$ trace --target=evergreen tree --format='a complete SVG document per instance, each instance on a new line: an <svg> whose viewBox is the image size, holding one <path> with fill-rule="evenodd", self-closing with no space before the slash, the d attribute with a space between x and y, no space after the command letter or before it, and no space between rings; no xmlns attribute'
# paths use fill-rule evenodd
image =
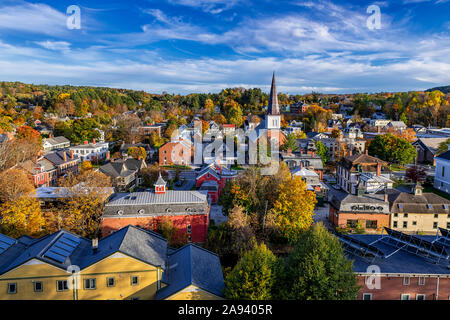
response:
<svg viewBox="0 0 450 320"><path fill-rule="evenodd" d="M347 300L356 299L359 289L357 282L357 278L352 269L353 262L347 259L345 255L342 247L338 239L327 231L321 223L313 226L307 231L300 236L298 243L285 262L277 284L277 298L285 299L306 300Z"/></svg>

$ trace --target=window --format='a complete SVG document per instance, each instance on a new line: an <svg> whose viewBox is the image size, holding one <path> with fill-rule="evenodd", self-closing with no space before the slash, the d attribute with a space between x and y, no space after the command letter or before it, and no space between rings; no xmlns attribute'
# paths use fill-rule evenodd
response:
<svg viewBox="0 0 450 320"><path fill-rule="evenodd" d="M407 223L405 220L403 223L403 228L407 228Z"/></svg>
<svg viewBox="0 0 450 320"><path fill-rule="evenodd" d="M438 222L433 222L433 229L437 229L438 225Z"/></svg>
<svg viewBox="0 0 450 320"><path fill-rule="evenodd" d="M450 229L450 222L447 222L447 229Z"/></svg>
<svg viewBox="0 0 450 320"><path fill-rule="evenodd" d="M43 283L39 281L35 281L37 282L34 282L34 292L42 292L43 290Z"/></svg>
<svg viewBox="0 0 450 320"><path fill-rule="evenodd" d="M442 177L446 176L445 175L445 166L443 166L442 169Z"/></svg>
<svg viewBox="0 0 450 320"><path fill-rule="evenodd" d="M16 294L17 292L17 283L8 283L8 294Z"/></svg>
<svg viewBox="0 0 450 320"><path fill-rule="evenodd" d="M366 223L366 228L369 229L377 229L377 220L367 220Z"/></svg>
<svg viewBox="0 0 450 320"><path fill-rule="evenodd" d="M393 223L393 227L396 228L398 227L398 225L397 221L394 221Z"/></svg>
<svg viewBox="0 0 450 320"><path fill-rule="evenodd" d="M404 218L408 218L408 214L406 212L404 215Z"/></svg>
<svg viewBox="0 0 450 320"><path fill-rule="evenodd" d="M372 300L372 294L368 293L363 293L363 300Z"/></svg>
<svg viewBox="0 0 450 320"><path fill-rule="evenodd" d="M131 276L131 285L133 286L138 285L139 281L138 280L138 276Z"/></svg>
<svg viewBox="0 0 450 320"><path fill-rule="evenodd" d="M115 285L115 279L114 277L110 277L108 278L107 279L107 287L114 287Z"/></svg>
<svg viewBox="0 0 450 320"><path fill-rule="evenodd" d="M394 217L397 218L398 217L398 213L394 213Z"/></svg>
<svg viewBox="0 0 450 320"><path fill-rule="evenodd" d="M401 296L401 300L410 300L410 294L402 294Z"/></svg>
<svg viewBox="0 0 450 320"><path fill-rule="evenodd" d="M425 277L419 277L418 281L418 285L425 285Z"/></svg>
<svg viewBox="0 0 450 320"><path fill-rule="evenodd" d="M417 225L417 221L413 221L412 224L412 225L416 226Z"/></svg>
<svg viewBox="0 0 450 320"><path fill-rule="evenodd" d="M347 220L347 227L352 228L356 228L358 223L358 220Z"/></svg>
<svg viewBox="0 0 450 320"><path fill-rule="evenodd" d="M405 276L404 278L403 276L403 285L410 285L410 278L409 276Z"/></svg>
<svg viewBox="0 0 450 320"><path fill-rule="evenodd" d="M57 291L67 291L68 289L68 281L66 280L58 280L57 283Z"/></svg>
<svg viewBox="0 0 450 320"><path fill-rule="evenodd" d="M416 300L425 300L425 296L426 298L425 294L416 294Z"/></svg>
<svg viewBox="0 0 450 320"><path fill-rule="evenodd" d="M96 279L94 278L90 278L92 279L85 279L84 282L84 289L87 290L91 290L96 289Z"/></svg>
<svg viewBox="0 0 450 320"><path fill-rule="evenodd" d="M189 244L191 241L192 243L192 238L189 234L188 239Z"/></svg>
<svg viewBox="0 0 450 320"><path fill-rule="evenodd" d="M438 218L438 214L434 214L434 218Z"/></svg>
<svg viewBox="0 0 450 320"><path fill-rule="evenodd" d="M188 225L187 228L187 233L190 234L192 233L192 229L191 225Z"/></svg>

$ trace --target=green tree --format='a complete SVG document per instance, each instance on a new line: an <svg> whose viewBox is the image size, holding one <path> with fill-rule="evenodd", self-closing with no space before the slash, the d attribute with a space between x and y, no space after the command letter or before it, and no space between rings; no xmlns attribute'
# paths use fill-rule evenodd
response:
<svg viewBox="0 0 450 320"><path fill-rule="evenodd" d="M323 225L320 223L313 226L306 232L302 234L296 246L284 263L277 288L279 288L279 298L284 299L307 300L351 300L356 299L359 289L356 275L352 269L353 262L347 259L343 249L338 239L327 231Z"/></svg>
<svg viewBox="0 0 450 320"><path fill-rule="evenodd" d="M384 134L382 135L378 135L370 144L368 150L370 154L388 162L404 165L412 162L417 155L417 151L411 144L408 140L400 138L394 135L390 134Z"/></svg>
<svg viewBox="0 0 450 320"><path fill-rule="evenodd" d="M329 159L328 155L328 151L324 144L321 141L317 141L315 144L317 150L317 154L321 157L323 164L327 163Z"/></svg>
<svg viewBox="0 0 450 320"><path fill-rule="evenodd" d="M263 243L255 246L255 248L247 252L237 264L225 280L225 296L227 299L240 300L268 300L272 299L272 293L276 282L277 266L277 259L273 253Z"/></svg>
<svg viewBox="0 0 450 320"><path fill-rule="evenodd" d="M282 150L286 151L289 149L293 151L299 150L297 145L295 136L292 134L290 133L286 135L286 139L284 143L281 148Z"/></svg>

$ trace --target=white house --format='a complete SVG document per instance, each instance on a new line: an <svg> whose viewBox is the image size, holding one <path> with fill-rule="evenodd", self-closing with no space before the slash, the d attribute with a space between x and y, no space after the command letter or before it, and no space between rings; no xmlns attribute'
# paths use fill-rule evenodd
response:
<svg viewBox="0 0 450 320"><path fill-rule="evenodd" d="M108 142L96 143L95 138L92 143L88 143L88 141L84 141L84 144L78 145L68 149L73 150L74 154L78 155L82 162L83 161L101 160L105 159L109 148Z"/></svg>
<svg viewBox="0 0 450 320"><path fill-rule="evenodd" d="M434 186L435 188L444 192L450 195L450 143L448 146L449 150L435 158L436 164L435 171Z"/></svg>

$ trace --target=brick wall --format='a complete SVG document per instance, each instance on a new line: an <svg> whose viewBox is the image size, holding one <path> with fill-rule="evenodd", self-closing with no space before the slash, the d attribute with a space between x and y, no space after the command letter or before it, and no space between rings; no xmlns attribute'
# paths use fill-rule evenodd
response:
<svg viewBox="0 0 450 320"><path fill-rule="evenodd" d="M170 218L173 224L174 231L173 238L174 241L181 240L185 240L186 243L189 235L187 231L188 229L188 225L191 225L191 234L192 242L199 243L206 242L209 219L209 214L205 214L203 215L189 215L163 216ZM116 231L129 225L133 225L150 230L156 230L158 223L162 217L104 217L101 223L102 237L109 235L112 231Z"/></svg>
<svg viewBox="0 0 450 320"><path fill-rule="evenodd" d="M361 285L362 287L358 296L358 299L362 299L364 293L372 294L372 300L400 300L402 294L409 294L411 300L416 300L416 296L419 294L425 294L425 300L436 300L437 284L437 277L425 277L425 285L419 285L419 277L413 276L410 277L409 285L403 285L403 276L381 276L380 280L380 289L368 289L365 285L365 276L359 276L358 278L360 287ZM448 300L450 293L450 274L444 278L439 278L439 285L438 300Z"/></svg>

